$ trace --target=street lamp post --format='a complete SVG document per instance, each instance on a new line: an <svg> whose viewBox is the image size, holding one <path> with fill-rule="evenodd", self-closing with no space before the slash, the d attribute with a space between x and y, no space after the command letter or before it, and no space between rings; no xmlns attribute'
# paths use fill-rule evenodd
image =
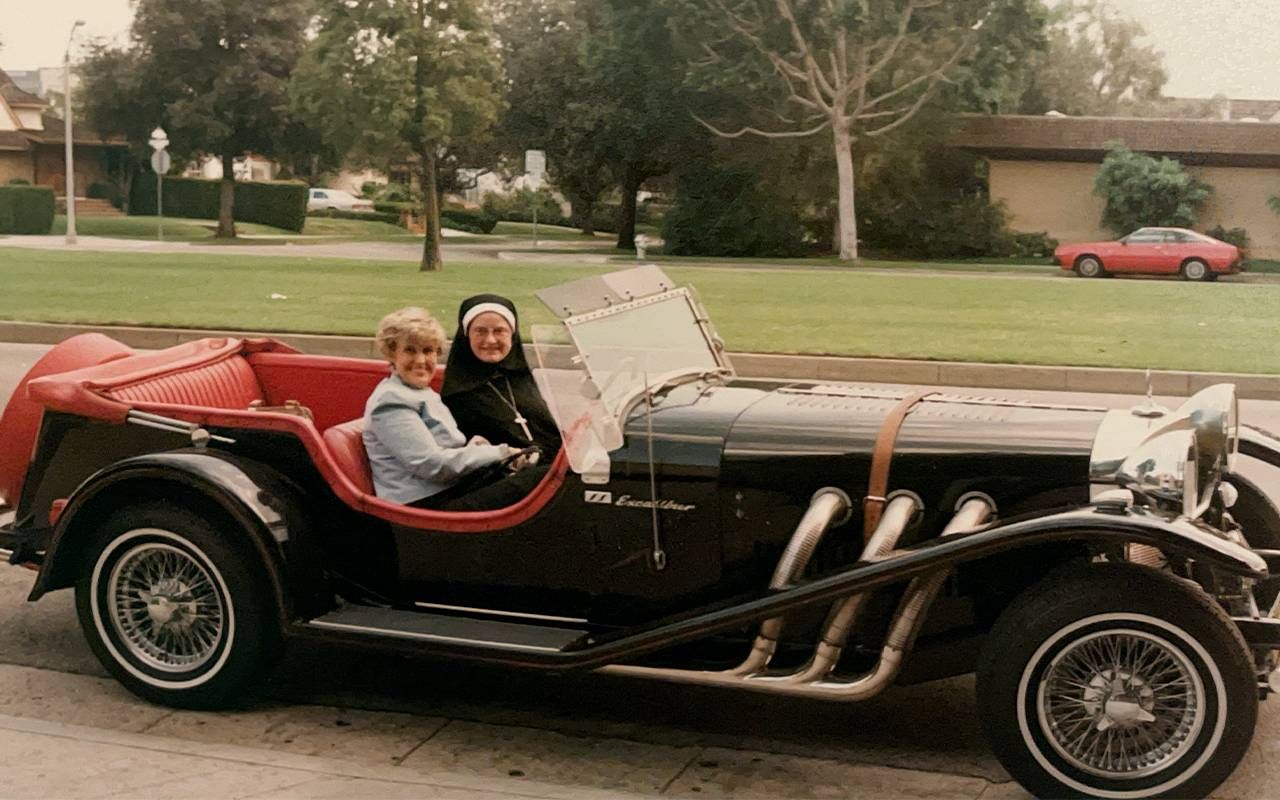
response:
<svg viewBox="0 0 1280 800"><path fill-rule="evenodd" d="M73 244L77 243L75 211L75 194L71 97L70 48L77 29L85 24L84 20L76 20L71 29L64 54L64 115L65 159L66 163L65 172L66 215L67 221L65 240L66 244Z"/></svg>

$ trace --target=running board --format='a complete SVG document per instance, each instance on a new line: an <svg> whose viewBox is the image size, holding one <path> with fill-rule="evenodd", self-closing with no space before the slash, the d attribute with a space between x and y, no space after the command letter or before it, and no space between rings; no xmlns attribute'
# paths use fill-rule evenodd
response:
<svg viewBox="0 0 1280 800"><path fill-rule="evenodd" d="M583 637L586 631L562 628L354 605L349 605L304 623L305 627L339 631L360 636L403 639L503 652L536 653L558 653Z"/></svg>

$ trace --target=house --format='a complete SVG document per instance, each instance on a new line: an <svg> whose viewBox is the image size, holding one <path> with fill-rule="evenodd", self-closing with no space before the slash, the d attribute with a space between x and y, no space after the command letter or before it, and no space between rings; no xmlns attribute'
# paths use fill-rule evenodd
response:
<svg viewBox="0 0 1280 800"><path fill-rule="evenodd" d="M39 97L18 87L4 70L0 70L0 186L18 178L34 185L50 186L58 197L65 195L65 128L63 119L50 112L48 104ZM84 197L90 184L101 182L123 183L128 164L128 147L122 139L105 139L77 123L73 128L75 191L76 197Z"/></svg>
<svg viewBox="0 0 1280 800"><path fill-rule="evenodd" d="M1114 237L1099 223L1105 202L1092 192L1094 180L1110 143L1119 141L1134 151L1176 159L1193 175L1214 189L1199 217L1199 229L1243 227L1252 239L1250 255L1260 258L1280 258L1280 217L1269 207L1268 198L1280 194L1280 122L1198 119L1107 118L1052 116L974 116L961 117L948 139L948 145L983 155L989 164L990 198L1006 203L1012 229L1025 232L1044 231L1062 241L1081 241Z"/></svg>

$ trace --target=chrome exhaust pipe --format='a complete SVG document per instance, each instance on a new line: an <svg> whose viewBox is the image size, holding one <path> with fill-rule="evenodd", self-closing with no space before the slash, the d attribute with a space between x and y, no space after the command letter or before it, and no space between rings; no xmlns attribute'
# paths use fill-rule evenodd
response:
<svg viewBox="0 0 1280 800"><path fill-rule="evenodd" d="M852 502L846 493L834 487L826 487L816 492L807 510L794 531L769 583L770 590L780 590L792 587L796 579L802 575L819 543L829 528L846 520L851 512ZM762 622L747 659L727 673L745 677L759 673L767 668L776 650L785 622L785 617L773 617Z"/></svg>
<svg viewBox="0 0 1280 800"><path fill-rule="evenodd" d="M794 674L784 676L746 675L733 671L717 672L614 665L599 670L609 674L654 678L684 683L749 689L779 694L850 702L868 699L892 684L922 625L925 615L950 571L940 571L914 579L904 593L875 667L852 680L840 681L826 679L839 660L843 647L866 597L866 593L847 598L834 608L811 661ZM864 559L878 552L889 553L918 508L919 500L911 496L898 496L886 509L880 525L864 550ZM970 531L985 523L995 511L994 503L984 495L968 495L960 499L958 511L943 531L943 537ZM895 527L898 533L889 535Z"/></svg>

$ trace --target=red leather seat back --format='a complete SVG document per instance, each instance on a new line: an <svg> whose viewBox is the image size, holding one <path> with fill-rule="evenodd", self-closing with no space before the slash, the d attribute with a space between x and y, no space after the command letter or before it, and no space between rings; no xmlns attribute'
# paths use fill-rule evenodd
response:
<svg viewBox="0 0 1280 800"><path fill-rule="evenodd" d="M72 337L55 346L34 364L17 385L0 418L0 500L12 506L18 501L35 444L43 412L43 406L27 397L26 385L33 379L100 364L133 355L133 349L102 334L88 333Z"/></svg>
<svg viewBox="0 0 1280 800"><path fill-rule="evenodd" d="M246 409L251 402L264 399L255 372L243 356L237 355L191 369L147 378L140 381L111 388L108 393L114 398L124 402L160 403L234 409Z"/></svg>
<svg viewBox="0 0 1280 800"><path fill-rule="evenodd" d="M339 468L365 494L374 494L371 469L363 442L362 434L365 428L364 418L358 418L329 428L323 432L323 439Z"/></svg>

